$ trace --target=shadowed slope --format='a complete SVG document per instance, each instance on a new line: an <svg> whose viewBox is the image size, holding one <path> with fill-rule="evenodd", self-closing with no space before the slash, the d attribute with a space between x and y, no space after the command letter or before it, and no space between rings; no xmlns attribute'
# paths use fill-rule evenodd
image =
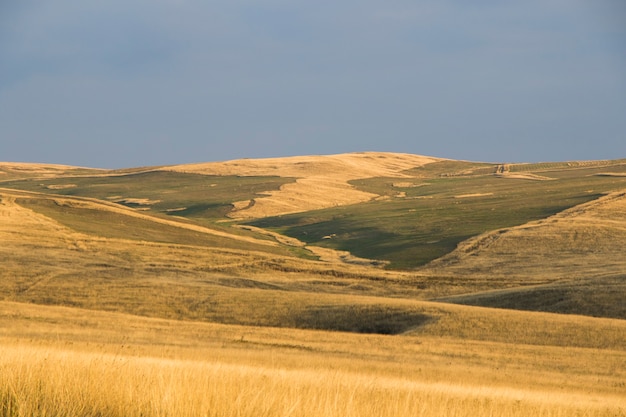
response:
<svg viewBox="0 0 626 417"><path fill-rule="evenodd" d="M541 284L517 288L445 298L448 302L506 308L589 315L603 317L626 318L626 307L623 302L626 292L626 192L615 192L594 201L577 206L544 220L533 222L517 227L489 232L463 242L454 252L430 263L423 271L437 275L452 275L464 280L489 277L500 285Z"/></svg>
<svg viewBox="0 0 626 417"><path fill-rule="evenodd" d="M591 202L576 206L543 220L528 223L521 226L489 232L462 242L455 251L429 264L425 270L435 274L453 274L459 276L491 276L503 278L527 277L528 281L544 282L559 279L584 278L623 274L626 268L626 191L612 193Z"/></svg>
<svg viewBox="0 0 626 417"><path fill-rule="evenodd" d="M403 308L396 309L384 298L359 297L354 294L383 296L413 293L411 277L368 268L300 259L290 255L292 247L286 248L275 242L234 235L230 237L201 227L148 216L114 204L74 198L1 191L0 196L0 258L3 267L0 271L0 299L41 304L73 306L96 310L117 311L156 317L264 326L328 329L359 332L398 333L421 324L425 316Z"/></svg>
<svg viewBox="0 0 626 417"><path fill-rule="evenodd" d="M623 300L626 293L626 275L604 277L597 277L589 279L577 279L569 281L543 285L534 285L503 290L488 291L438 299L442 301L467 305L534 311L538 311L622 319L626 319L626 304Z"/></svg>

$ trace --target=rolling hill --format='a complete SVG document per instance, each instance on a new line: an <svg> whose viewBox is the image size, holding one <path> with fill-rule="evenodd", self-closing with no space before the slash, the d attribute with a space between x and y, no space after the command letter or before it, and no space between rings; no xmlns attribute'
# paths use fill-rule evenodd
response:
<svg viewBox="0 0 626 417"><path fill-rule="evenodd" d="M626 160L514 164L459 161L415 155L367 152L341 155L293 157L109 170L22 163L0 163L0 417L45 416L240 415L244 416L419 415L499 416L624 415L626 339Z"/></svg>
<svg viewBox="0 0 626 417"><path fill-rule="evenodd" d="M294 296L286 292L328 293L437 299L470 304L625 318L626 312L618 298L624 294L626 210L626 160L528 164L498 164L455 161L407 154L359 153L339 155L241 160L167 167L149 167L114 171L32 164L0 164L1 179L3 258L5 262L4 299L56 304L71 302L82 307L137 312L149 309L86 295L68 297L63 288L110 284L102 277L120 277L129 295L145 287L158 293L161 285L177 285L195 294L204 284L220 297L236 299L248 290L261 288L275 300ZM213 321L222 307L193 296L174 308L179 316ZM197 312L188 312L190 302Z"/></svg>

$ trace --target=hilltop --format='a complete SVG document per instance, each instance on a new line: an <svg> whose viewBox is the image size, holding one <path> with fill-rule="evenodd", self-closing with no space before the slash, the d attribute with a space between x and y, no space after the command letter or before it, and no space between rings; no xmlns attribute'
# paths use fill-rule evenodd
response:
<svg viewBox="0 0 626 417"><path fill-rule="evenodd" d="M182 165L162 168L179 172L198 173L206 175L273 176L295 178L295 182L285 184L277 190L268 192L263 196L249 200L234 202L234 209L228 216L237 219L258 218L366 202L379 196L373 193L362 191L350 185L350 181L360 179L376 177L387 177L404 178L408 177L403 171L441 160L437 158L406 154L370 152L321 156L305 156L259 159L248 159L210 163Z"/></svg>

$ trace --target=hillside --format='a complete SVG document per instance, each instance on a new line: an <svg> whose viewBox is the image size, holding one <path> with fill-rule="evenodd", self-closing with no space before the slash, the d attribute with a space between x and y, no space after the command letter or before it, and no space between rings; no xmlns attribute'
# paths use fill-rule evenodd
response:
<svg viewBox="0 0 626 417"><path fill-rule="evenodd" d="M148 316L256 325L304 327L332 327L337 314L347 317L354 307L341 298L346 294L383 297L418 292L411 288L417 278L361 265L317 261L311 252L304 248L281 244L272 239L262 239L240 234L230 234L184 222L150 216L118 205L83 198L48 196L25 192L0 190L0 257L3 261L0 285L0 296L3 300L123 312ZM386 310L384 297L376 301L355 298L355 302L376 317L403 317L414 320L402 311ZM337 306L322 324L317 323L314 312L327 303ZM381 331L389 325L383 321L371 330L363 323L363 331ZM422 321L421 314L413 319Z"/></svg>
<svg viewBox="0 0 626 417"><path fill-rule="evenodd" d="M453 251L463 241L490 231L519 226L529 222L541 220L578 205L595 200L607 193L623 190L626 185L625 177L621 176L626 170L625 160L582 163L508 165L504 174L500 170L502 165L456 161L437 161L402 172L404 177L374 177L350 182L354 187L377 196L369 201L347 207L338 207L248 221L252 225L282 233L313 245L348 251L359 257L386 260L392 269L411 269L422 266Z"/></svg>
<svg viewBox="0 0 626 417"><path fill-rule="evenodd" d="M459 277L490 276L504 277L513 282L523 281L527 286L516 289L465 295L445 300L467 304L612 317L626 318L626 304L617 299L626 293L626 259L623 255L626 248L626 193L621 191L609 194L591 202L579 205L543 220L528 223L521 226L489 232L463 242L455 251L432 262L425 269L436 275L451 275Z"/></svg>
<svg viewBox="0 0 626 417"><path fill-rule="evenodd" d="M232 161L176 166L163 168L177 172L198 173L206 175L273 176L296 178L295 182L285 184L277 190L267 192L266 195L248 200L234 202L235 209L227 215L236 219L258 218L366 202L378 196L374 193L359 190L348 183L353 180L376 177L393 177L402 178L407 177L403 171L441 160L436 158L406 154L395 154L375 152L321 156L305 156L278 158L236 160Z"/></svg>
<svg viewBox="0 0 626 417"><path fill-rule="evenodd" d="M488 232L462 242L453 252L430 263L428 267L434 274L473 275L488 275L505 276L514 279L525 277L534 277L539 282L563 278L563 271L568 270L571 279L597 278L626 273L626 257L620 255L624 253L626 238L626 191L617 191L558 213L545 219L526 223L522 225Z"/></svg>
<svg viewBox="0 0 626 417"><path fill-rule="evenodd" d="M349 313L348 306L366 301L339 301L342 296L375 297L377 307L362 307L380 322L405 314L387 306L387 298L436 299L469 304L623 318L624 270L626 160L530 164L499 164L456 161L405 154L359 153L340 155L243 160L165 167L150 167L113 171L32 164L0 164L5 179L0 180L2 256L4 260L1 294L4 300L74 306L162 317L248 324L301 326L299 317L326 314L328 323ZM422 320L408 313L408 322ZM179 295L163 299L164 291ZM268 311L267 302L277 308Z"/></svg>
<svg viewBox="0 0 626 417"><path fill-rule="evenodd" d="M467 162L401 154L361 153L355 154L232 161L182 166L133 168L111 171L38 164L0 163L0 417L105 416L109 417L172 416L327 417L341 415L377 417L453 415L467 417L625 416L626 308L626 160L517 164Z"/></svg>

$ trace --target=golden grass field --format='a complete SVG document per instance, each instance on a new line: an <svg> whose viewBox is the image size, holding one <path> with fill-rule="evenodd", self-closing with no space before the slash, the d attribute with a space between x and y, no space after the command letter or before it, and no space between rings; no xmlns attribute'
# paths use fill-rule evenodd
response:
<svg viewBox="0 0 626 417"><path fill-rule="evenodd" d="M4 176L42 182L41 192L0 189L0 417L265 416L269 417L392 416L586 416L626 417L626 326L624 300L626 269L626 196L619 190L535 222L488 232L466 240L448 255L414 270L390 270L344 252L308 246L296 239L249 226L234 228L161 215L115 203L157 201L126 195L109 200L46 193L74 191L67 183L43 184L44 179L108 175L104 172L61 166L0 164ZM342 194L351 179L384 176L400 187L412 186L404 170L440 159L406 155L357 154L344 156L239 161L166 168L215 175L277 173L299 179L273 193L245 216L319 208L303 204L325 188L306 186L341 171L336 180L324 179L324 186ZM541 308L546 296L567 296L555 313L523 310ZM353 189L342 202L326 198L318 207L361 201L367 193ZM455 193L449 201L493 197L490 192ZM506 178L502 181L526 181L531 173L512 165L505 177L522 171L526 179ZM520 310L461 305L473 304L514 306Z"/></svg>
<svg viewBox="0 0 626 417"><path fill-rule="evenodd" d="M466 416L484 415L505 416L624 416L625 377L624 323L618 320L571 318L564 323L548 314L513 312L500 317L487 309L441 305L441 311L449 315L440 326L401 336L366 335L334 332L237 326L164 320L59 307L44 307L4 302L0 304L1 347L0 380L1 415L18 416L226 416L428 416L443 415ZM512 335L516 343L491 340L480 326L492 326L504 332L510 319L523 322L527 326L522 335ZM466 309L479 327L475 332L470 326L455 336L456 319L465 316ZM564 324L568 329L560 335L563 346L551 346L550 328ZM604 347L578 347L588 343L589 330L594 333L594 342ZM526 338L533 343L521 343Z"/></svg>

